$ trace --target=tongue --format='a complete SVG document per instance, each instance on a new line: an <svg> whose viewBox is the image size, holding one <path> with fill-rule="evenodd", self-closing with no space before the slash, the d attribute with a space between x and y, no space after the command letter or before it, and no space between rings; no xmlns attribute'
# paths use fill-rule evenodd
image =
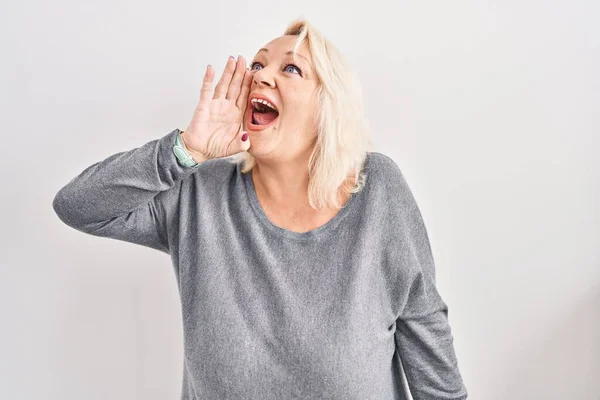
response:
<svg viewBox="0 0 600 400"><path fill-rule="evenodd" d="M255 112L254 113L254 118L258 125L266 125L270 123L277 118L279 114L277 112L273 111L268 111L263 113Z"/></svg>

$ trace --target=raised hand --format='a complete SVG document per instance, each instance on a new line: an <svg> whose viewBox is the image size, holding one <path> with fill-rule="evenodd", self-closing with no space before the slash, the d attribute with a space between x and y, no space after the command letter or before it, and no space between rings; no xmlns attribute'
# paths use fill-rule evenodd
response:
<svg viewBox="0 0 600 400"><path fill-rule="evenodd" d="M198 162L212 158L227 157L246 150L250 147L250 140L242 141L241 136L246 132L242 132L242 121L247 105L247 100L254 70L246 70L246 60L240 55L237 60L229 57L223 73L212 95L212 84L215 73L211 66L207 67L204 77L199 101L189 125L182 134L182 139L192 158Z"/></svg>

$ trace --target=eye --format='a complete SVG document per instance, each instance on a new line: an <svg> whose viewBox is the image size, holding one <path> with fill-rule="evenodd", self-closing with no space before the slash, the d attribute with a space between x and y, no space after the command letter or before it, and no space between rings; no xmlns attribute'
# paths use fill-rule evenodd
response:
<svg viewBox="0 0 600 400"><path fill-rule="evenodd" d="M302 72L299 67L298 67L294 64L287 64L285 68L283 69L286 70L289 66L293 67L297 70L299 75L302 76ZM259 62L253 62L250 68L253 69L255 65L263 65Z"/></svg>
<svg viewBox="0 0 600 400"><path fill-rule="evenodd" d="M285 69L286 69L291 66L297 69L299 73L299 75L303 76L302 75L302 72L296 65L292 64L287 64Z"/></svg>

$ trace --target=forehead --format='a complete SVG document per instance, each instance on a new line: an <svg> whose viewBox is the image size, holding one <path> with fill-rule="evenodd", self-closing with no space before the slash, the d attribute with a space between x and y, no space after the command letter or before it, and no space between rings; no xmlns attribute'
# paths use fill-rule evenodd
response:
<svg viewBox="0 0 600 400"><path fill-rule="evenodd" d="M293 49L297 40L297 35L285 35L280 37L279 37L272 40L265 45L256 53L257 55L262 53L272 55L270 56L283 55L289 51L293 51ZM308 60L310 60L310 55L307 43L304 41L299 45L297 52L298 54L304 56ZM266 51L261 49L266 49Z"/></svg>
<svg viewBox="0 0 600 400"><path fill-rule="evenodd" d="M279 47L283 46L283 47L291 49L294 45L297 40L298 36L294 35L283 35L275 38L269 42L264 46L269 48L274 47ZM300 46L300 48L306 47L306 42L303 42Z"/></svg>

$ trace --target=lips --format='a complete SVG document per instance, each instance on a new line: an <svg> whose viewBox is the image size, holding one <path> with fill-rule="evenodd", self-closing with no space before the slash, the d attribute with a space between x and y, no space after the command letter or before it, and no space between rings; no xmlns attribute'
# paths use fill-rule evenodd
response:
<svg viewBox="0 0 600 400"><path fill-rule="evenodd" d="M246 115L246 123L249 130L255 131L259 131L264 130L272 126L279 118L280 113L278 105L272 100L268 97L264 95L257 93L251 93L248 99L248 103ZM278 113L278 116L272 121L268 124L264 125L260 125L252 123L253 109L251 100L255 98L265 100L267 101L275 106Z"/></svg>

